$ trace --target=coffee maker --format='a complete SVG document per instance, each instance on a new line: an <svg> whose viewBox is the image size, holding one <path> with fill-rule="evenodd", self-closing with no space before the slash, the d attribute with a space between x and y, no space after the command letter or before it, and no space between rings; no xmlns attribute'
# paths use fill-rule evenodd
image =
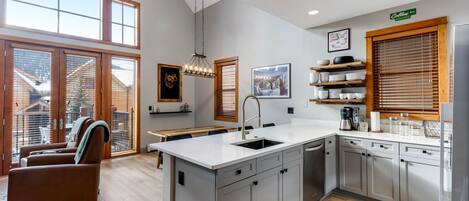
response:
<svg viewBox="0 0 469 201"><path fill-rule="evenodd" d="M340 130L350 131L351 130L358 130L359 126L360 118L359 120L360 108L358 107L345 107L341 109L341 115Z"/></svg>
<svg viewBox="0 0 469 201"><path fill-rule="evenodd" d="M352 130L352 121L353 109L349 107L345 107L341 109L341 113L340 130L348 131Z"/></svg>

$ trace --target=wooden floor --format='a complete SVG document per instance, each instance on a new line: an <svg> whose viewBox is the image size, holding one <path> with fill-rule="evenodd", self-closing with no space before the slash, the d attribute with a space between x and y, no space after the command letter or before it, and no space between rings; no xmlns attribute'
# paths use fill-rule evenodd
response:
<svg viewBox="0 0 469 201"><path fill-rule="evenodd" d="M145 154L103 161L101 169L100 194L100 201L161 201L162 189L162 171L155 168L156 156L155 152L149 154ZM326 201L359 201L359 199L353 198L345 195L337 194L333 194L326 199ZM0 201L2 201L2 193L6 192L7 181L7 177L0 177Z"/></svg>

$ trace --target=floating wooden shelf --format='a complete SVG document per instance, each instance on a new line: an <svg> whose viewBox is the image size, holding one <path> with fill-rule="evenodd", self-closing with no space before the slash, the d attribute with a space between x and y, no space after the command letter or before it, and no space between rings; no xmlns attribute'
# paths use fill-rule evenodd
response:
<svg viewBox="0 0 469 201"><path fill-rule="evenodd" d="M316 99L312 99L309 101L314 102L317 104L365 104L365 99L356 99L350 100L332 99L322 99L324 100Z"/></svg>
<svg viewBox="0 0 469 201"><path fill-rule="evenodd" d="M356 61L356 62L347 63L343 64L333 64L325 66L321 66L311 67L311 70L314 70L320 72L342 71L349 70L358 70L365 69L366 66L364 62L360 61Z"/></svg>
<svg viewBox="0 0 469 201"><path fill-rule="evenodd" d="M150 112L151 115L156 115L171 114L181 114L192 113L192 111L171 111L167 112Z"/></svg>
<svg viewBox="0 0 469 201"><path fill-rule="evenodd" d="M365 86L366 83L365 80L354 80L350 81L342 81L332 82L318 83L310 84L311 86L315 86L319 87L323 86L324 87L360 87Z"/></svg>

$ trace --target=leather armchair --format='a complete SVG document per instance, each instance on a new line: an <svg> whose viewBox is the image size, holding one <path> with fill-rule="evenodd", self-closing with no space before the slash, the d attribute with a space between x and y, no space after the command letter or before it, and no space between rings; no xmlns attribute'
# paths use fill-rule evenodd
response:
<svg viewBox="0 0 469 201"><path fill-rule="evenodd" d="M100 174L100 165L103 155L104 145L109 139L109 130L107 127L93 124L87 129L90 129L89 135L89 140L79 145L78 150L83 150L82 154L78 156L79 152L73 153L47 154L33 155L28 157L28 167L17 168L10 170L8 182L8 201L28 201L32 200L39 201L96 201L98 198Z"/></svg>
<svg viewBox="0 0 469 201"><path fill-rule="evenodd" d="M85 120L80 124L73 125L78 128L76 132L75 139L71 142L58 143L48 144L33 145L27 146L20 148L20 157L21 167L25 167L28 161L24 159L32 155L42 154L49 153L72 153L76 152L76 150L86 130L94 121L93 119L89 118L85 118Z"/></svg>

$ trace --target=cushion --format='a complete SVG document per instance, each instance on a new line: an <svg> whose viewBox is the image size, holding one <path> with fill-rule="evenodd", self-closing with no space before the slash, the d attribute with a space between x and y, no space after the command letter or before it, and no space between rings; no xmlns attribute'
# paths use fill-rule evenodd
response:
<svg viewBox="0 0 469 201"><path fill-rule="evenodd" d="M77 149L76 154L74 160L75 160L75 164L79 164L80 160L81 161L83 154L87 147L89 140L91 140L92 135L97 127L104 127L105 129L105 135L104 139L106 143L109 139L109 127L107 123L105 121L99 120L100 121L96 121L89 126L85 132L83 137Z"/></svg>

